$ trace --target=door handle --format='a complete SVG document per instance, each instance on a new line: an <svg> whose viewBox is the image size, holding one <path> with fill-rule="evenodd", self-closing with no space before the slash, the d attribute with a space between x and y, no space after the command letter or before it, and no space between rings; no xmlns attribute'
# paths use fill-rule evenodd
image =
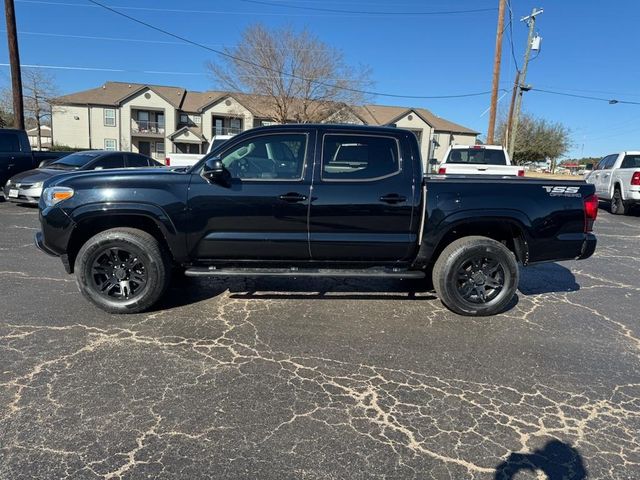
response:
<svg viewBox="0 0 640 480"><path fill-rule="evenodd" d="M278 197L280 200L291 203L301 202L307 200L308 197L304 195L297 193L293 192L289 192Z"/></svg>
<svg viewBox="0 0 640 480"><path fill-rule="evenodd" d="M392 204L401 203L406 201L406 197L398 195L399 194L390 194L382 196L378 199L382 202Z"/></svg>

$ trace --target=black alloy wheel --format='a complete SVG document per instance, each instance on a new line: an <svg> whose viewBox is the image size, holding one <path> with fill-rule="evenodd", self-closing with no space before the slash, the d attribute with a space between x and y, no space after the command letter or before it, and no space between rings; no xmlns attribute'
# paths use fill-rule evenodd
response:
<svg viewBox="0 0 640 480"><path fill-rule="evenodd" d="M100 308L110 313L137 313L147 310L161 298L169 283L172 265L164 247L154 236L145 231L127 227L120 227L101 232L88 239L80 249L75 259L74 268L78 285L82 294Z"/></svg>
<svg viewBox="0 0 640 480"><path fill-rule="evenodd" d="M517 289L519 280L519 269L515 255L502 243L490 238L479 236L467 236L453 241L443 249L436 261L432 273L433 285L442 303L451 310L461 315L476 316L494 315L503 311L513 299Z"/></svg>
<svg viewBox="0 0 640 480"><path fill-rule="evenodd" d="M471 303L475 303L482 304L490 302L496 298L503 289L505 276L503 267L496 259L484 256L477 256L462 263L458 269L458 294L465 300Z"/></svg>
<svg viewBox="0 0 640 480"><path fill-rule="evenodd" d="M92 280L97 291L113 300L129 300L140 294L148 282L146 267L142 259L128 249L113 247L109 247L97 252L92 263Z"/></svg>

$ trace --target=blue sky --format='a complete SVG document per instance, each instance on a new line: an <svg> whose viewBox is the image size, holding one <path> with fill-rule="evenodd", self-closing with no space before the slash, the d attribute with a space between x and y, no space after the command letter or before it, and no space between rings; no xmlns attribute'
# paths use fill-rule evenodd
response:
<svg viewBox="0 0 640 480"><path fill-rule="evenodd" d="M264 0L279 6L271 6L239 0L192 0L182 3L166 0L104 0L107 4L140 19L215 48L236 43L243 29L256 21L274 27L289 25L308 28L325 42L342 50L349 63L371 66L376 91L409 95L451 95L490 90L497 10L453 15L420 15L415 12L495 8L499 0L397 0ZM85 0L15 0L22 64L80 68L84 70L51 69L63 94L98 86L107 80L174 85L202 91L214 87L205 70L205 62L217 59L215 54L176 41L90 4ZM538 88L575 94L640 102L640 37L637 33L640 16L640 3L636 0L513 0L513 31L516 59L521 65L528 29L519 19L537 6L545 9L538 18L537 29L543 38L542 52L529 66L527 82ZM571 129L573 145L569 156L599 156L620 150L640 149L640 105L616 104L529 91L524 98L524 110L549 120L561 122ZM414 99L374 98L376 103L430 108L435 114L486 133L489 95L457 99ZM515 72L508 36L505 36L501 86L510 90ZM400 15L375 15L323 12L300 9L295 6L344 10L407 13ZM5 41L0 44L0 64L9 63ZM0 83L9 84L9 67L1 66ZM499 104L506 110L510 96L506 94Z"/></svg>

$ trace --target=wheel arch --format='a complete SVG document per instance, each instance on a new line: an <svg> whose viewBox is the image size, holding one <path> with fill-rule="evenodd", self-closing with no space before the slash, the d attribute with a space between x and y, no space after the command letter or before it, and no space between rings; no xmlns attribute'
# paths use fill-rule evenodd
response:
<svg viewBox="0 0 640 480"><path fill-rule="evenodd" d="M74 210L72 218L75 224L68 243L67 250L68 261L72 274L76 256L82 246L88 239L102 231L114 228L132 228L147 232L156 238L170 259L175 263L183 260L184 248L174 226L167 215L157 207L149 206L145 208L136 207L132 208L125 208L121 205L116 206L110 205L91 205Z"/></svg>
<svg viewBox="0 0 640 480"><path fill-rule="evenodd" d="M428 265L435 262L447 245L460 238L471 236L483 236L501 242L515 255L517 260L525 265L529 262L529 238L527 225L531 225L527 217L519 212L518 214L499 212L466 212L458 217L453 215L435 227L439 234L424 238L418 256L418 261Z"/></svg>

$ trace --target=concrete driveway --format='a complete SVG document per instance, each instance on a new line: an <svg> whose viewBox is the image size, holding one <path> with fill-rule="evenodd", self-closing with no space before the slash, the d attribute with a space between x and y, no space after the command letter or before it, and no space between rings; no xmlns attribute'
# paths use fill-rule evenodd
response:
<svg viewBox="0 0 640 480"><path fill-rule="evenodd" d="M619 479L640 478L640 214L617 218L601 210L596 229L600 243L594 259L524 268L517 303L505 314L480 320L452 315L421 283L397 281L337 280L193 280L172 287L159 310L137 316L109 316L84 301L57 259L45 256L31 245L38 223L36 210L4 203L0 206L0 479L98 478L403 479Z"/></svg>

